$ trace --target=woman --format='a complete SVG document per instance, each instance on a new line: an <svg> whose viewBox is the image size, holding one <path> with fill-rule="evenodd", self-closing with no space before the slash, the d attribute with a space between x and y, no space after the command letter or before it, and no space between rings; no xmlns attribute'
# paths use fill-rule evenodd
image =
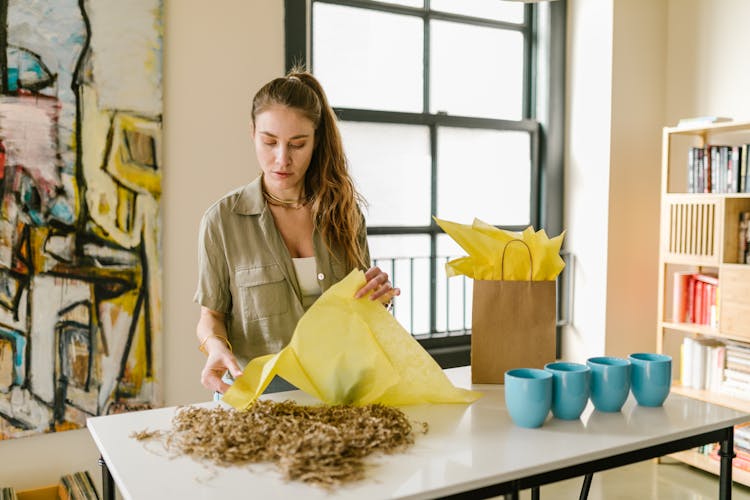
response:
<svg viewBox="0 0 750 500"><path fill-rule="evenodd" d="M199 242L199 279L195 300L202 306L197 331L199 347L208 357L201 374L201 383L209 389L223 394L229 386L222 377L227 371L233 378L241 374L241 367L254 357L280 351L290 340L299 318L321 293L356 268L367 269L370 260L364 220L358 206L360 199L349 175L335 116L318 81L309 72L293 70L286 77L274 79L257 92L252 105L252 136L262 175L249 184L226 195L207 210L201 222ZM374 266L365 272L366 283L355 295L387 303L401 291L391 285L387 273Z"/></svg>

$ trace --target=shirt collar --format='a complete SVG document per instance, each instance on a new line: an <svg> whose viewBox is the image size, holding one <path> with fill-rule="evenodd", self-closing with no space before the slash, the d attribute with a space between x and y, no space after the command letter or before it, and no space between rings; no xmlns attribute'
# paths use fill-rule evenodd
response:
<svg viewBox="0 0 750 500"><path fill-rule="evenodd" d="M262 187L261 182L262 176L259 176L241 189L232 208L232 212L242 215L257 215L261 214L265 207L266 203L262 193Z"/></svg>

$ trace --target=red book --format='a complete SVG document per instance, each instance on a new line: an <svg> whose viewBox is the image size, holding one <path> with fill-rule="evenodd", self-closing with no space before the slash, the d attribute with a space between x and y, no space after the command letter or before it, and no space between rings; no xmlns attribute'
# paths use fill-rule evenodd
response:
<svg viewBox="0 0 750 500"><path fill-rule="evenodd" d="M696 279L694 287L693 315L694 319L694 323L699 324L705 324L704 320L703 313L704 282Z"/></svg>
<svg viewBox="0 0 750 500"><path fill-rule="evenodd" d="M714 286L709 283L704 283L703 289L702 306L702 313L701 311L702 319L702 324L706 325L710 325L710 296L711 294L710 289Z"/></svg>
<svg viewBox="0 0 750 500"><path fill-rule="evenodd" d="M687 322L692 323L696 323L695 310L694 304L695 302L695 287L696 281L694 275L691 275L688 280L688 291L687 295L686 316Z"/></svg>

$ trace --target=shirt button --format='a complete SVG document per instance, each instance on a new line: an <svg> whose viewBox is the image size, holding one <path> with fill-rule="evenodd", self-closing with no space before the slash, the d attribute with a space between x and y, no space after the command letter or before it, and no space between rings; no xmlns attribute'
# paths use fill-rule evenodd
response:
<svg viewBox="0 0 750 500"><path fill-rule="evenodd" d="M318 273L317 278L317 279L322 281L323 280L325 279L325 275L322 273Z"/></svg>

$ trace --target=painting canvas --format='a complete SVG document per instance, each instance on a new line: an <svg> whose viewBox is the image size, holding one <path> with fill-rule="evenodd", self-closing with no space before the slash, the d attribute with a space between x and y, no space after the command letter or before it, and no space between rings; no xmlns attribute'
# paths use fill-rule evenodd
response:
<svg viewBox="0 0 750 500"><path fill-rule="evenodd" d="M162 166L162 0L0 0L0 440L83 427L86 417L160 406L158 351L161 333L160 202Z"/></svg>

